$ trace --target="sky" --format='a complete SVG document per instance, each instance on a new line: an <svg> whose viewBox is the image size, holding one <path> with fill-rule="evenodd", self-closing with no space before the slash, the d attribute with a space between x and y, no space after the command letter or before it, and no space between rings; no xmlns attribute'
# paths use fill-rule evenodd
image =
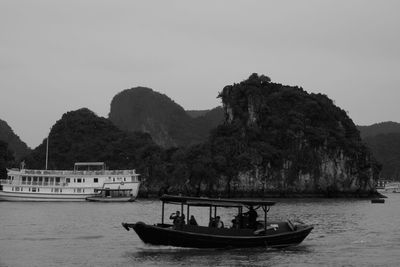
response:
<svg viewBox="0 0 400 267"><path fill-rule="evenodd" d="M112 98L122 90L138 86L145 86L164 94L186 109L197 110L210 109L222 104L217 96L224 86L242 81L254 72L269 76L273 82L300 86L310 93L322 93L334 100L335 104L345 110L357 125L368 125L383 121L400 121L400 15L400 1L336 0L258 0L200 0L145 0L141 1L65 0L0 0L0 119L5 120L17 135L33 149L40 144L63 113L85 107L104 117L108 117Z"/></svg>

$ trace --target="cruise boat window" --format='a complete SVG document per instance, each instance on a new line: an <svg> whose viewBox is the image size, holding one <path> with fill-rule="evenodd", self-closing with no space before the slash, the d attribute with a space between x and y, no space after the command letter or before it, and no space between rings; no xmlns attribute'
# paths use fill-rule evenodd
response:
<svg viewBox="0 0 400 267"><path fill-rule="evenodd" d="M31 192L32 190L32 192L36 192L36 188L32 188Z"/></svg>
<svg viewBox="0 0 400 267"><path fill-rule="evenodd" d="M77 180L77 183L81 183L82 181L81 177L80 179L79 177Z"/></svg>
<svg viewBox="0 0 400 267"><path fill-rule="evenodd" d="M37 188L37 192L40 192L40 188Z"/></svg>
<svg viewBox="0 0 400 267"><path fill-rule="evenodd" d="M70 183L70 178L66 178L66 183Z"/></svg>
<svg viewBox="0 0 400 267"><path fill-rule="evenodd" d="M83 177L83 183L85 183L85 179Z"/></svg>
<svg viewBox="0 0 400 267"><path fill-rule="evenodd" d="M126 178L124 176L124 181L126 181Z"/></svg>
<svg viewBox="0 0 400 267"><path fill-rule="evenodd" d="M96 183L98 183L98 178L94 178L93 182Z"/></svg>

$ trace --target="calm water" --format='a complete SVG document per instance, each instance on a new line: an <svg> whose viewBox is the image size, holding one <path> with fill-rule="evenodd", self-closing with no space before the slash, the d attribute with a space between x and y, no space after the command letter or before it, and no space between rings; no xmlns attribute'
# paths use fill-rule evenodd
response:
<svg viewBox="0 0 400 267"><path fill-rule="evenodd" d="M253 249L230 249L208 250L147 246L131 231L127 231L121 227L121 222L131 222L142 221L150 223L160 222L161 203L157 201L139 200L133 203L27 203L0 202L0 266L185 266L400 266L400 194L389 194L385 204L372 204L367 200L317 199L278 199L279 203L270 209L270 218L281 219L299 219L316 227L300 246L283 250L271 250L263 248ZM221 209L221 216L227 226L232 218L233 211ZM208 211L192 208L199 223L205 223L200 216L208 216ZM170 206L167 215L176 210L177 206Z"/></svg>

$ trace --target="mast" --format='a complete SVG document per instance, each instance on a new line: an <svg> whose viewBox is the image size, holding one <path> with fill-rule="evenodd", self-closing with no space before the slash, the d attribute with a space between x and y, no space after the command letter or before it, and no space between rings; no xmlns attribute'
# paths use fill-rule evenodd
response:
<svg viewBox="0 0 400 267"><path fill-rule="evenodd" d="M45 165L46 163L45 167L45 170L49 169L48 168L48 152L49 138L50 132L49 134L46 140L47 140L46 145L46 161Z"/></svg>

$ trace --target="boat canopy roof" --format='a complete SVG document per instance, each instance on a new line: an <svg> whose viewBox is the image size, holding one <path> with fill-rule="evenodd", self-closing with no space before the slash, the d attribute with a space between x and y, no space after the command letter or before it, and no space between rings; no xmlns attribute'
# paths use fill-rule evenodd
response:
<svg viewBox="0 0 400 267"><path fill-rule="evenodd" d="M103 162L77 162L76 161L75 166L102 166L106 164Z"/></svg>
<svg viewBox="0 0 400 267"><path fill-rule="evenodd" d="M276 202L269 201L263 200L258 200L236 199L225 199L217 198L195 197L178 196L170 195L164 195L159 199L165 203L178 204L184 204L192 206L197 206L208 207L212 206L225 207L258 206L273 206Z"/></svg>

